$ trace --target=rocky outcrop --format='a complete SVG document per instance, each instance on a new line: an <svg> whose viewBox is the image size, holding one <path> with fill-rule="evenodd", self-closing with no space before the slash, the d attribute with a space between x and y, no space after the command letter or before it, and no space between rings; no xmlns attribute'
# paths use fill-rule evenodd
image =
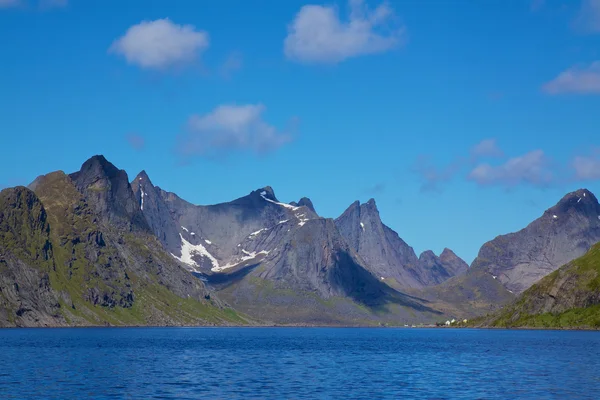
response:
<svg viewBox="0 0 600 400"><path fill-rule="evenodd" d="M86 198L94 208L95 212L101 217L104 222L129 231L151 232L146 220L134 196L125 171L117 168L102 156L98 155L91 158L84 163L79 171L69 175L77 188Z"/></svg>
<svg viewBox="0 0 600 400"><path fill-rule="evenodd" d="M510 292L521 293L543 277L549 274L570 261L585 254L592 245L600 241L600 206L595 196L585 188L565 195L555 206L545 211L543 215L518 232L500 236L482 246L477 257L471 265L471 269L484 271L504 285Z"/></svg>
<svg viewBox="0 0 600 400"><path fill-rule="evenodd" d="M206 289L202 282L183 269L173 257L164 251L163 246L150 231L125 175L101 157L85 163L81 171L70 176L57 172L40 177L31 185L35 192L23 187L3 191L0 197L0 326L120 325L202 325L220 323L245 323L237 314L224 310L221 302Z"/></svg>
<svg viewBox="0 0 600 400"><path fill-rule="evenodd" d="M584 256L572 261L545 277L528 289L513 303L500 312L484 319L483 324L504 327L537 327L570 328L574 327L587 328L600 328L600 244L596 244Z"/></svg>
<svg viewBox="0 0 600 400"><path fill-rule="evenodd" d="M418 259L413 249L399 237L397 233L382 223L375 201L371 199L366 203L355 202L335 221L340 232L354 251L358 253L364 261L366 266L372 273L394 286L402 288L421 288L441 283L451 277L464 272L468 266L451 251L446 248L439 258L432 251L426 251Z"/></svg>

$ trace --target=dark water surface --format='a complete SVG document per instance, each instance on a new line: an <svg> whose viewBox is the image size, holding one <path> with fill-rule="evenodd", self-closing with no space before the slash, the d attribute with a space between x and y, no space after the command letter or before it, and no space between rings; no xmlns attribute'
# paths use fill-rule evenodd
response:
<svg viewBox="0 0 600 400"><path fill-rule="evenodd" d="M162 398L193 399L267 398L282 399L328 398L497 399L600 399L600 332L425 329L226 328L166 328L100 329L26 329L0 330L0 398L76 399L81 398Z"/></svg>

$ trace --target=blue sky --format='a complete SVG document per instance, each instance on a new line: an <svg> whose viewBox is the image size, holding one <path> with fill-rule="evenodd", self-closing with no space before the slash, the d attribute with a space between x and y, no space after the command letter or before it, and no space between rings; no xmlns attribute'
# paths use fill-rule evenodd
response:
<svg viewBox="0 0 600 400"><path fill-rule="evenodd" d="M102 154L132 177L144 168L155 184L199 205L233 200L267 184L273 186L279 199L287 202L310 196L321 216L336 217L355 200L376 198L383 220L418 251L451 248L470 263L483 243L500 234L520 229L568 192L583 187L600 192L600 1L388 1L262 1L222 0L218 2L168 1L0 0L0 79L1 187L27 184L38 175L54 170L75 171L91 155Z"/></svg>

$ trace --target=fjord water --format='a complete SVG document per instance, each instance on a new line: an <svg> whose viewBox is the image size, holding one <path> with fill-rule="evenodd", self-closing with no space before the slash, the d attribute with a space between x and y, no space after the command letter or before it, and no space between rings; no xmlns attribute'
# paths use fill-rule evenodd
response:
<svg viewBox="0 0 600 400"><path fill-rule="evenodd" d="M46 399L85 398L191 398L266 398L289 399L318 398L360 398L467 399L514 399L518 398L555 399L594 399L600 392L600 333L571 331L525 331L446 329L288 328L90 328L86 329L22 329L0 330L0 398L42 398Z"/></svg>

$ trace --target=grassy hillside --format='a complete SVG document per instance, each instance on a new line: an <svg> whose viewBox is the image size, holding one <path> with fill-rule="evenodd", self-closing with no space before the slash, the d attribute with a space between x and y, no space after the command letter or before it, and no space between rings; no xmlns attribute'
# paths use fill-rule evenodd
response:
<svg viewBox="0 0 600 400"><path fill-rule="evenodd" d="M0 194L0 326L175 325L214 325L247 324L247 320L210 295L202 283L180 267L163 249L155 237L149 234L128 232L100 222L100 218L65 173L57 172L48 175L36 182L35 194L26 188L7 189Z"/></svg>
<svg viewBox="0 0 600 400"><path fill-rule="evenodd" d="M583 256L567 264L544 278L527 290L513 303L498 313L481 319L480 324L496 327L524 327L547 328L600 328L600 242L594 246Z"/></svg>

